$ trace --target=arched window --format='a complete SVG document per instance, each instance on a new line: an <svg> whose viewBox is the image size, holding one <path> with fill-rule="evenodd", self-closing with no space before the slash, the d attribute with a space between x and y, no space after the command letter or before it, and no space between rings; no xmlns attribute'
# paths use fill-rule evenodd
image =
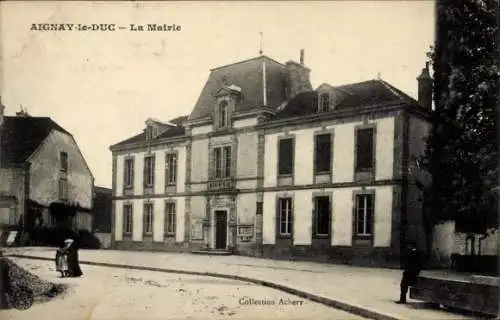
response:
<svg viewBox="0 0 500 320"><path fill-rule="evenodd" d="M329 110L330 108L330 97L328 93L322 93L320 96L318 110L320 112L325 112Z"/></svg>
<svg viewBox="0 0 500 320"><path fill-rule="evenodd" d="M228 124L228 102L224 100L219 103L218 118L218 126L222 128L222 127L226 127Z"/></svg>

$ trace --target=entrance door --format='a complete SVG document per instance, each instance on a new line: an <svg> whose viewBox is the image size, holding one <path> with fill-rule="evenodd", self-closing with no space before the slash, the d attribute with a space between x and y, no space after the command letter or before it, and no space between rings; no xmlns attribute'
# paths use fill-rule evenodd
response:
<svg viewBox="0 0 500 320"><path fill-rule="evenodd" d="M227 212L225 211L215 211L215 248L218 249L226 249L227 239Z"/></svg>

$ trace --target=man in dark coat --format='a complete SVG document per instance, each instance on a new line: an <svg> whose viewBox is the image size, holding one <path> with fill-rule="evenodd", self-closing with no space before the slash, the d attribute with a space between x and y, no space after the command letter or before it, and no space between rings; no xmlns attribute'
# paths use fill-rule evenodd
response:
<svg viewBox="0 0 500 320"><path fill-rule="evenodd" d="M406 257L403 275L400 285L400 299L395 303L402 304L406 303L406 298L409 287L415 285L419 274L422 268L420 252L418 250L415 242L408 242L408 252Z"/></svg>

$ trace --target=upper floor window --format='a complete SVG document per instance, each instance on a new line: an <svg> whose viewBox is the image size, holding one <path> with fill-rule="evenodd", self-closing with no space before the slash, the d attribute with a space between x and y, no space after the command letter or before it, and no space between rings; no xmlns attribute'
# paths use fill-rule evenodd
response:
<svg viewBox="0 0 500 320"><path fill-rule="evenodd" d="M146 156L144 159L144 183L145 187L151 187L154 185L155 171L155 157L156 156L152 155L150 156Z"/></svg>
<svg viewBox="0 0 500 320"><path fill-rule="evenodd" d="M231 157L232 159L231 150L231 146L220 147L214 148L214 172L215 178L226 178L231 177Z"/></svg>
<svg viewBox="0 0 500 320"><path fill-rule="evenodd" d="M124 187L128 188L133 186L134 172L134 162L133 158L126 158L124 161Z"/></svg>
<svg viewBox="0 0 500 320"><path fill-rule="evenodd" d="M327 173L331 171L332 144L331 142L332 134L321 134L315 136L315 173Z"/></svg>
<svg viewBox="0 0 500 320"><path fill-rule="evenodd" d="M177 153L167 153L166 158L166 184L168 185L172 185L176 183L177 171Z"/></svg>
<svg viewBox="0 0 500 320"><path fill-rule="evenodd" d="M355 216L356 222L356 236L372 236L373 211L373 194L361 194L356 196L356 218Z"/></svg>
<svg viewBox="0 0 500 320"><path fill-rule="evenodd" d="M330 97L329 93L321 93L319 99L318 112L325 112L329 110L330 110Z"/></svg>
<svg viewBox="0 0 500 320"><path fill-rule="evenodd" d="M59 180L59 199L65 201L63 200L68 200L68 182L66 178L61 177Z"/></svg>
<svg viewBox="0 0 500 320"><path fill-rule="evenodd" d="M69 171L68 170L68 154L65 152L61 152L60 155L60 171L65 172Z"/></svg>
<svg viewBox="0 0 500 320"><path fill-rule="evenodd" d="M366 128L357 130L356 149L356 171L368 171L373 169L374 163L374 128Z"/></svg>
<svg viewBox="0 0 500 320"><path fill-rule="evenodd" d="M293 174L294 154L294 142L293 138L283 139L279 140L278 161L278 175L289 175Z"/></svg>
<svg viewBox="0 0 500 320"><path fill-rule="evenodd" d="M224 128L228 127L229 117L228 118L229 114L228 112L229 110L229 106L228 101L224 100L219 103L218 109L218 113L217 117L218 125L219 128Z"/></svg>
<svg viewBox="0 0 500 320"><path fill-rule="evenodd" d="M151 203L148 203L144 204L144 234L148 235L152 234L153 230L153 204Z"/></svg>

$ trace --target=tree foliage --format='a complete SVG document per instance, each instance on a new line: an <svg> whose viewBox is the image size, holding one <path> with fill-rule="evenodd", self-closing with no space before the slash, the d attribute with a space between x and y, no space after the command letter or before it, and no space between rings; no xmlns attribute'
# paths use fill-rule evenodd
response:
<svg viewBox="0 0 500 320"><path fill-rule="evenodd" d="M498 11L498 0L453 0L437 2L437 23L436 42L430 54L434 71L434 97L435 109L432 129L427 144L427 148L423 163L432 176L432 182L425 192L425 205L427 212L432 213L434 221L455 220L457 229L464 232L486 233L487 229L498 227L498 210L497 191L492 191L498 184L498 108L499 88Z"/></svg>

